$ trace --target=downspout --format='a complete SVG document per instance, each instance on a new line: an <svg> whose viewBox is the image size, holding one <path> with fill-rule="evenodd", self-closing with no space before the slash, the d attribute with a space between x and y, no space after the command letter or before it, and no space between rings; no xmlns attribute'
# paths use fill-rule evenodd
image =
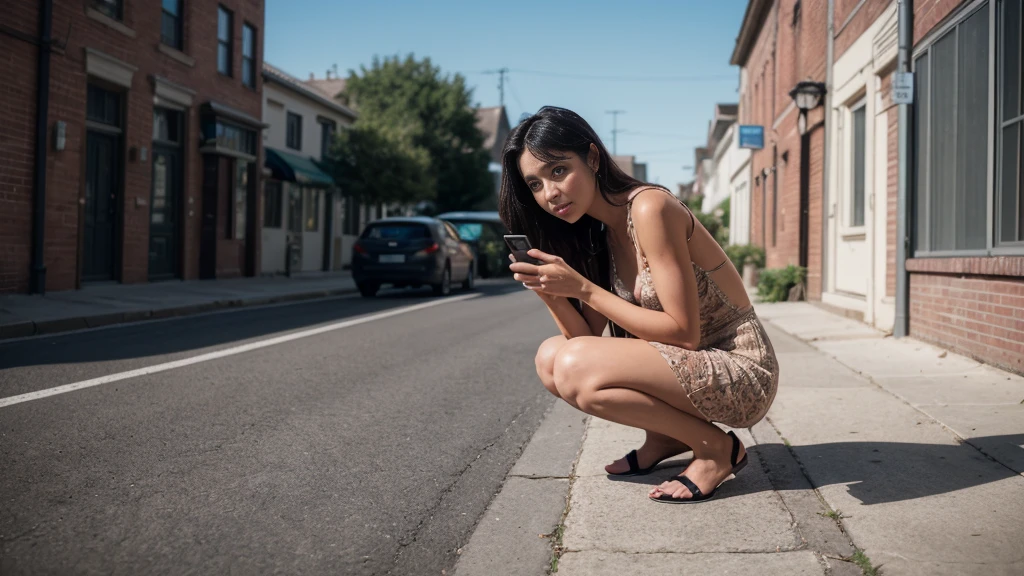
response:
<svg viewBox="0 0 1024 576"><path fill-rule="evenodd" d="M40 5L40 27L39 52L37 66L37 98L36 139L33 206L32 246L30 272L30 293L45 295L46 269L44 257L46 171L48 136L48 112L52 18L52 0L41 0Z"/></svg>
<svg viewBox="0 0 1024 576"><path fill-rule="evenodd" d="M909 136L910 104L900 104L898 110L898 186L897 207L895 320L893 334L897 339L909 335L909 316L908 312L909 292L909 277L905 268L910 244L908 216L909 188L909 171L908 158L910 147ZM912 41L912 19L913 9L911 0L898 0L898 52L897 71L903 73L910 72L910 61L909 54Z"/></svg>
<svg viewBox="0 0 1024 576"><path fill-rule="evenodd" d="M828 257L828 234L830 222L829 194L830 156L830 145L832 132L831 119L833 88L834 40L834 0L828 0L827 6L826 83L825 101L823 113L824 132L821 211L822 220L820 253L821 257L821 289L822 293L829 290Z"/></svg>

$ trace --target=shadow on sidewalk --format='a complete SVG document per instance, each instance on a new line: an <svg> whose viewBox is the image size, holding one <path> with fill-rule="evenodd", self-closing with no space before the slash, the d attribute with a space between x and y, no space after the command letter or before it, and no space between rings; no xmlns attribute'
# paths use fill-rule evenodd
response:
<svg viewBox="0 0 1024 576"><path fill-rule="evenodd" d="M986 457L970 444L990 446L1003 444L1017 446L1024 444L1024 433L1018 434L970 438L962 445L948 445L882 442L846 442L787 447L781 444L752 445L748 450L752 457L751 465L735 479L725 484L719 497L739 496L764 491L764 483L756 480L751 467L758 465L758 459L769 472L773 462L784 462L792 457L786 452L791 450L807 472L814 487L845 484L850 495L866 505L870 505L912 500L981 486L1017 476L1014 471ZM648 476L621 477L609 476L610 481L655 486L681 473L690 459L682 458L665 464ZM800 478L784 474L773 475L774 491L806 489Z"/></svg>
<svg viewBox="0 0 1024 576"><path fill-rule="evenodd" d="M118 325L98 330L56 335L6 343L0 342L0 370L21 367L60 364L91 363L159 356L239 343L244 341L322 325L427 302L435 298L429 289L415 290L384 290L374 299L346 297L250 309L242 308L170 319L164 321ZM472 292L486 298L524 291L518 282L480 285ZM453 295L468 293L454 288Z"/></svg>

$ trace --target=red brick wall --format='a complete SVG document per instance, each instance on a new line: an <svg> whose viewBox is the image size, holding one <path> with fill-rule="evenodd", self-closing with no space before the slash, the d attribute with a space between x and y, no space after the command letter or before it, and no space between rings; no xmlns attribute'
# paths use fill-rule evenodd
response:
<svg viewBox="0 0 1024 576"><path fill-rule="evenodd" d="M96 49L137 68L125 100L122 212L120 279L128 284L147 280L152 157L150 152L146 161L131 160L127 151L144 147L152 151L153 78L154 74L196 91L185 121L184 152L185 170L181 235L185 279L198 277L201 215L201 159L196 145L199 133L199 105L211 99L261 118L261 54L264 14L262 0L224 0L218 2L234 12L233 78L220 75L216 69L217 1L196 0L184 3L183 51L196 61L192 68L160 52L160 3L126 2L123 24L134 31L134 38L86 16L85 3L54 3L53 35L68 45L51 56L49 127L59 120L67 123L67 147L61 153L48 149L45 258L47 269L47 290L64 290L78 287L81 209L78 199L83 195L86 97L85 47ZM0 214L11 215L12 223L0 230L0 292L27 290L31 212L31 182L17 186L26 177L22 168L9 172L5 161L0 176ZM19 80L5 85L3 106L19 111L22 125L34 126L35 46L0 34L0 58L6 78ZM247 21L257 29L257 90L241 85L242 24ZM16 0L4 24L35 37L38 3L31 0ZM25 158L29 163L28 179L34 154L32 138L21 134L20 130L0 137L4 157Z"/></svg>
<svg viewBox="0 0 1024 576"><path fill-rule="evenodd" d="M950 348L984 362L1024 374L1024 277L970 277L940 274L914 273L910 275L910 332L912 336Z"/></svg>
<svg viewBox="0 0 1024 576"><path fill-rule="evenodd" d="M894 4L896 0L868 0L858 7L859 0L840 0L835 3L834 20L835 32L834 57L837 61L852 45L879 17L884 11Z"/></svg>
<svg viewBox="0 0 1024 576"><path fill-rule="evenodd" d="M38 47L8 34L0 34L0 77L5 78L0 88L0 116L3 120L3 127L0 131L0 292L28 291L31 245L36 105L36 74ZM38 26L36 3L20 3L4 8L4 24L35 37Z"/></svg>
<svg viewBox="0 0 1024 576"><path fill-rule="evenodd" d="M917 0L914 4L914 17L913 21L915 46L935 27L941 23L962 5L970 0Z"/></svg>
<svg viewBox="0 0 1024 576"><path fill-rule="evenodd" d="M746 64L750 102L741 113L747 123L765 125L765 148L754 152L752 158L752 175L760 178L752 184L751 205L751 243L765 246L767 268L799 264L800 210L801 137L797 128L798 111L791 107L790 90L801 80L824 81L826 65L827 11L825 0L802 1L799 18L794 18L795 0L779 0L774 5L764 23ZM821 251L823 152L824 136L821 124L823 110L819 108L809 114L807 125L810 130L811 151L809 173L810 208L808 238L808 297L821 299ZM772 240L773 218L776 232L774 246ZM769 171L767 177L762 176L764 169Z"/></svg>

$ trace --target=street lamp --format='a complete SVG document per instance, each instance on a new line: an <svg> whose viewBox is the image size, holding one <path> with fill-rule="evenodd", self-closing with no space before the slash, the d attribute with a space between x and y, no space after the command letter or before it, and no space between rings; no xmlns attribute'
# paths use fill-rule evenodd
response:
<svg viewBox="0 0 1024 576"><path fill-rule="evenodd" d="M798 128L800 133L804 134L806 130L806 118L807 112L819 106L826 92L826 88L823 83L810 81L800 81L789 93L800 113L798 120Z"/></svg>

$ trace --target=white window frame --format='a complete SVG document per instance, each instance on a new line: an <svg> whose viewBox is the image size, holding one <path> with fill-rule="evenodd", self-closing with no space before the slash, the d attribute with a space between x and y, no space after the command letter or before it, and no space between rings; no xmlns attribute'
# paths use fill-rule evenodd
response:
<svg viewBox="0 0 1024 576"><path fill-rule="evenodd" d="M867 173L868 158L871 148L868 138L870 117L868 107L866 87L864 87L852 98L840 108L839 145L838 153L840 172L837 177L840 184L840 192L838 204L839 233L842 241L854 241L866 239L868 222L870 218L868 197L871 192L872 183ZM864 224L857 226L853 225L854 165L854 142L853 113L862 108L865 112L865 118L864 203Z"/></svg>

